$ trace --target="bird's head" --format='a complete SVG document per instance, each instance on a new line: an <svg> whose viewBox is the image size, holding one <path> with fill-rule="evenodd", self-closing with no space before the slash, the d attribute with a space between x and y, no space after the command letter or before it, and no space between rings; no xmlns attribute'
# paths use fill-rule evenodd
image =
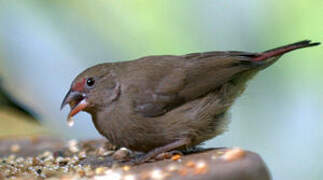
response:
<svg viewBox="0 0 323 180"><path fill-rule="evenodd" d="M69 91L67 93L61 105L61 109L63 109L65 105L69 104L71 109L67 119L69 119L81 111L85 111L90 113L94 113L95 111L103 108L107 108L110 103L116 99L119 95L119 86L120 86L116 80L116 77L114 73L112 64L107 63L105 64L100 64L89 68L84 71L76 77L73 81Z"/></svg>

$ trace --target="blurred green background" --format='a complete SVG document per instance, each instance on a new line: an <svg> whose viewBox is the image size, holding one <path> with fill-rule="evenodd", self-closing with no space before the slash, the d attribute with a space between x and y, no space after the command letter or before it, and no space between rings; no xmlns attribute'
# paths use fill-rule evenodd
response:
<svg viewBox="0 0 323 180"><path fill-rule="evenodd" d="M239 50L257 52L305 39L323 42L323 0L269 0L265 1L253 0L237 1L201 0L158 0L154 1L138 0L56 1L31 0L27 1L9 0L11 1L0 0L0 72L1 84L12 97L38 114L42 127L30 121L23 121L24 117L0 108L0 136L19 135L47 132L70 138L93 138L99 136L92 123L89 115L82 113L75 117L76 123L73 128L68 128L65 122L68 108L60 113L59 106L74 77L87 67L103 62L112 62L131 59L148 55L173 54L179 55L188 53L217 50ZM259 153L269 167L274 179L321 179L323 175L323 143L323 45L318 47L295 51L282 57L280 61L264 71L251 81L245 93L240 97L231 110L231 123L228 132L206 143L205 146L237 146Z"/></svg>

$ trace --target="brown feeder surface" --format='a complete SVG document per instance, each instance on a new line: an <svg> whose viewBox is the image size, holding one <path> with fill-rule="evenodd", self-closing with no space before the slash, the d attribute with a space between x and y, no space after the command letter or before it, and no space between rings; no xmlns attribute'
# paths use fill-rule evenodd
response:
<svg viewBox="0 0 323 180"><path fill-rule="evenodd" d="M139 155L123 148L118 149L103 139L99 140L83 141L79 142L75 140L66 141L49 137L25 137L23 138L10 138L0 139L0 179L14 177L18 179L32 179L36 177L42 178L73 179L85 178L94 179L100 178L105 179L127 180L148 179L194 179L249 180L265 180L272 179L265 164L259 155L253 152L243 150L239 148L222 148L191 153L184 155L175 154L164 160L153 160L150 162L134 166L130 166L127 160Z"/></svg>

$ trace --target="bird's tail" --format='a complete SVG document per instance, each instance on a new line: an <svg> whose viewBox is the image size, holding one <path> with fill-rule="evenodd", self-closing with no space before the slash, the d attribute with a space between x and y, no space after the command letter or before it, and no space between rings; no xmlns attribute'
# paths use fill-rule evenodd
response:
<svg viewBox="0 0 323 180"><path fill-rule="evenodd" d="M253 61L261 61L269 59L273 57L277 57L282 55L286 53L297 49L309 47L316 46L320 44L319 42L311 43L311 41L309 40L305 40L303 41L302 41L287 45L273 49L266 51L262 53L254 58L253 57Z"/></svg>

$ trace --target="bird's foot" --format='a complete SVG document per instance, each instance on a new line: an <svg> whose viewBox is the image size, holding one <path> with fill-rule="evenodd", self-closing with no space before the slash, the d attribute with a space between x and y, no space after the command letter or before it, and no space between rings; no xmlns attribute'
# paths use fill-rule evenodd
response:
<svg viewBox="0 0 323 180"><path fill-rule="evenodd" d="M144 163L150 161L152 161L157 160L153 158L155 158L160 154L162 154L169 151L171 155L179 152L180 151L175 151L173 149L189 144L190 140L191 139L185 138L183 138L166 145L156 148L150 151L146 154L142 156L138 156L130 161L130 163L136 165ZM162 157L166 155L167 158L167 154L163 154L165 155L161 155ZM172 150L174 151L170 151L170 150ZM182 154L181 151L180 154ZM163 158L161 159L166 159L164 158ZM173 156L169 156L171 157Z"/></svg>
<svg viewBox="0 0 323 180"><path fill-rule="evenodd" d="M135 165L139 165L148 162L158 161L161 160L170 159L178 155L179 156L183 156L183 154L182 152L177 150L175 150L168 152L164 152L157 155L153 157L150 156L150 154L146 154L138 155L130 160L126 164L131 166Z"/></svg>
<svg viewBox="0 0 323 180"><path fill-rule="evenodd" d="M164 152L159 154L155 157L153 158L156 160L162 160L169 159L177 155L182 156L183 156L183 152L176 150L172 150L174 151Z"/></svg>

